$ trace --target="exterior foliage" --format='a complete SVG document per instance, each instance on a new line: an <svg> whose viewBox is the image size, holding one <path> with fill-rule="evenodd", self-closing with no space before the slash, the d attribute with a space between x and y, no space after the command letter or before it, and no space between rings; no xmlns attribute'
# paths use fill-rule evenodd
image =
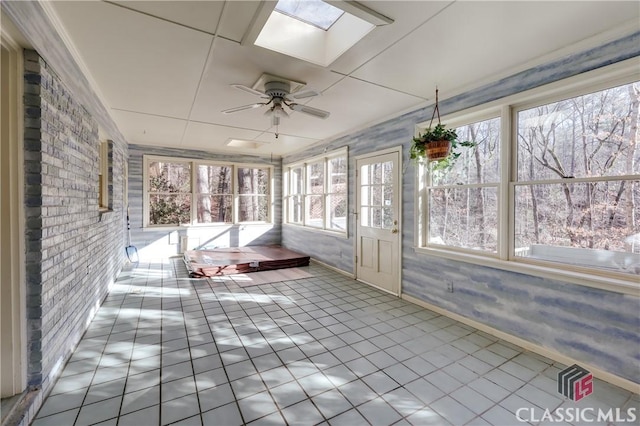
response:
<svg viewBox="0 0 640 426"><path fill-rule="evenodd" d="M516 135L514 147L517 159L512 163L514 177L513 204L514 229L511 237L514 241L516 256L530 257L588 267L602 268L640 275L640 152L638 142L640 83L634 83L514 112ZM468 139L476 148L460 153L445 169L431 167L427 192L429 209L428 243L497 253L500 227L498 211L501 185L508 184L500 180L500 148L510 141L500 141L500 118L456 128L457 135Z"/></svg>

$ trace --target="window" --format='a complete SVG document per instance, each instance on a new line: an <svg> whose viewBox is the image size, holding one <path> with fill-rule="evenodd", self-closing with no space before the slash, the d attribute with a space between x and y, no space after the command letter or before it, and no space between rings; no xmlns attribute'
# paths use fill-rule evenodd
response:
<svg viewBox="0 0 640 426"><path fill-rule="evenodd" d="M149 208L148 225L176 225L189 224L191 220L191 163L181 162L151 161L147 169L148 173L148 186Z"/></svg>
<svg viewBox="0 0 640 426"><path fill-rule="evenodd" d="M640 237L640 151L637 147L636 137L638 121L638 98L640 82L616 87L563 100L517 111L517 181L514 188L515 210L515 255L524 257L630 273L640 274L640 251L634 241Z"/></svg>
<svg viewBox="0 0 640 426"><path fill-rule="evenodd" d="M345 155L339 157L331 158L328 162L328 192L327 190L328 221L327 225L328 229L345 232L347 229L347 184L348 180L347 171L347 159Z"/></svg>
<svg viewBox="0 0 640 426"><path fill-rule="evenodd" d="M492 253L497 253L498 213L498 192L500 176L500 118L493 118L455 128L460 140L475 142L473 149L462 149L460 157L448 169L435 171L429 175L428 197L429 215L429 243L449 246Z"/></svg>
<svg viewBox="0 0 640 426"><path fill-rule="evenodd" d="M233 223L232 211L233 201L232 178L232 166L206 165L197 165L198 169L197 178L197 223Z"/></svg>
<svg viewBox="0 0 640 426"><path fill-rule="evenodd" d="M289 223L302 224L303 222L303 205L304 207L303 199L305 191L304 190L304 169L303 165L298 167L290 168L288 173L289 175L289 193L287 206L288 210L287 217Z"/></svg>
<svg viewBox="0 0 640 426"><path fill-rule="evenodd" d="M145 157L145 226L174 226L198 224L227 224L253 222L269 222L271 218L271 181L272 167L229 164L217 164L193 160L152 157Z"/></svg>
<svg viewBox="0 0 640 426"><path fill-rule="evenodd" d="M268 169L260 168L237 168L238 173L239 213L239 222L256 221L268 221L268 212L269 202L268 198L269 192L269 173Z"/></svg>
<svg viewBox="0 0 640 426"><path fill-rule="evenodd" d="M113 205L113 170L112 166L113 146L113 142L109 140L100 142L99 151L99 184L98 203L100 211L107 211L112 209Z"/></svg>
<svg viewBox="0 0 640 426"><path fill-rule="evenodd" d="M285 199L286 223L337 232L347 233L347 150L343 149L333 153L307 160L306 162L291 165L285 169Z"/></svg>
<svg viewBox="0 0 640 426"><path fill-rule="evenodd" d="M325 171L325 161L307 164L307 188L305 200L305 224L309 226L322 228L324 225Z"/></svg>
<svg viewBox="0 0 640 426"><path fill-rule="evenodd" d="M640 81L610 87L602 86L536 101L534 92L510 97L507 103L489 105L481 120L467 119L456 122L456 116L447 117L446 123L453 123L461 140L475 141L476 147L462 151L462 155L446 171L421 165L420 205L421 223L418 243L427 253L517 270L528 267L545 276L573 279L571 274L582 273L574 282L637 282L640 269L640 151L638 144ZM480 261L471 254L483 256L487 261ZM499 112L492 115L489 108Z"/></svg>

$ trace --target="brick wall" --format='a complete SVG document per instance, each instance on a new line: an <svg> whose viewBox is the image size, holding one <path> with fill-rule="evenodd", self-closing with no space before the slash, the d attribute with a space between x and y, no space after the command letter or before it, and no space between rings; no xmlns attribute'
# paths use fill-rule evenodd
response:
<svg viewBox="0 0 640 426"><path fill-rule="evenodd" d="M112 211L101 215L98 209L99 174L99 149L98 126L96 122L43 59L35 51L25 51L25 165L27 319L28 335L28 382L30 386L41 387L45 395L84 332L89 320L108 291L108 287L118 274L124 262L125 232L123 209L123 170L127 153L127 147L114 143L110 155L110 166L113 170L112 195Z"/></svg>

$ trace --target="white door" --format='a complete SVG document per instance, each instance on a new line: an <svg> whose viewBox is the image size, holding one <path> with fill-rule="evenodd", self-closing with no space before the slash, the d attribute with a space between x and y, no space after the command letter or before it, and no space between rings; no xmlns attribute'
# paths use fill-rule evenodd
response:
<svg viewBox="0 0 640 426"><path fill-rule="evenodd" d="M356 159L356 195L357 210L356 239L356 273L357 279L396 295L400 293L400 192L400 148L392 151L385 151Z"/></svg>

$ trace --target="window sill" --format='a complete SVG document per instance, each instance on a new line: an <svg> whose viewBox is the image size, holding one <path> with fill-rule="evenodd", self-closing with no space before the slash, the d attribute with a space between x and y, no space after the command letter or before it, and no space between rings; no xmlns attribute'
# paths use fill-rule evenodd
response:
<svg viewBox="0 0 640 426"><path fill-rule="evenodd" d="M114 212L113 210L108 208L103 208L101 207L98 209L99 213L99 217L98 221L100 222L102 221L104 216L107 216Z"/></svg>
<svg viewBox="0 0 640 426"><path fill-rule="evenodd" d="M170 225L164 226L160 225L152 226L146 226L142 228L143 232L172 231L187 230L191 229L228 228L256 227L273 226L275 224L268 222L244 222L235 224L227 223L181 225Z"/></svg>
<svg viewBox="0 0 640 426"><path fill-rule="evenodd" d="M283 223L283 227L289 227L298 229L302 229L307 231L319 233L339 238L348 239L348 231L339 231L329 230L325 229L302 225L289 223Z"/></svg>
<svg viewBox="0 0 640 426"><path fill-rule="evenodd" d="M533 276L567 282L574 284L625 294L636 296L640 296L640 287L636 280L634 283L634 276L630 276L628 280L568 270L562 270L540 265L518 261L508 261L499 259L492 257L451 251L442 249L419 247L413 247L416 254L435 256L439 257L507 271L521 273Z"/></svg>

